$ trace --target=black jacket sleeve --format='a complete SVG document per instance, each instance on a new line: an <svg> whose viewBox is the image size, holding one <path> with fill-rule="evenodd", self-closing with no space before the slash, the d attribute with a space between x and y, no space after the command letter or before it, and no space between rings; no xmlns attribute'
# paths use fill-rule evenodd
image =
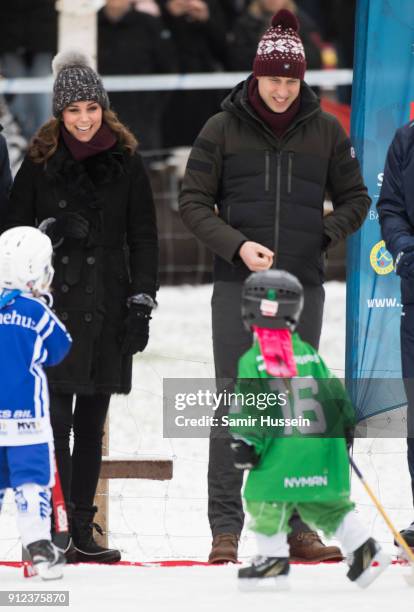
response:
<svg viewBox="0 0 414 612"><path fill-rule="evenodd" d="M327 240L325 245L329 248L359 229L367 215L371 201L362 177L359 163L356 158L354 149L350 140L335 118L336 128L336 136L329 166L327 186L332 198L333 212L324 218L324 232Z"/></svg>
<svg viewBox="0 0 414 612"><path fill-rule="evenodd" d="M179 200L179 208L182 220L191 232L214 253L231 263L237 254L240 247L247 239L241 232L233 228L217 215L215 209L221 178L223 157L222 152L224 140L223 125L224 112L212 117L205 125L195 142L191 151L187 165Z"/></svg>
<svg viewBox="0 0 414 612"><path fill-rule="evenodd" d="M377 206L382 235L388 249L395 260L399 252L409 247L414 247L414 226L408 217L406 203L406 195L403 188L402 168L404 167L406 159L406 147L409 134L407 126L398 130L389 148L386 160L381 191ZM412 194L407 194L409 198Z"/></svg>
<svg viewBox="0 0 414 612"><path fill-rule="evenodd" d="M35 164L26 156L15 177L10 196L10 201L5 218L4 229L8 229L19 225L36 226L35 201Z"/></svg>
<svg viewBox="0 0 414 612"><path fill-rule="evenodd" d="M127 239L129 250L129 259L131 274L131 296L140 293L145 293L154 298L158 287L158 245L156 215L150 183L140 156L136 153L131 162L132 182L128 210Z"/></svg>
<svg viewBox="0 0 414 612"><path fill-rule="evenodd" d="M6 142L3 136L0 134L0 231L3 226L8 209L9 201L9 196L12 184L12 179L9 161L8 151Z"/></svg>

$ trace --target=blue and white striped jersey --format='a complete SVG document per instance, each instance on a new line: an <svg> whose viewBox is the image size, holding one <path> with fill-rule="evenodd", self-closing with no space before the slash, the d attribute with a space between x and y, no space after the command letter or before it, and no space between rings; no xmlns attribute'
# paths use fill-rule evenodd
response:
<svg viewBox="0 0 414 612"><path fill-rule="evenodd" d="M42 299L35 298L29 293L22 293L0 307L0 446L15 446L47 442L53 440L49 415L49 397L47 379L43 367L58 364L70 350L71 338L64 326Z"/></svg>

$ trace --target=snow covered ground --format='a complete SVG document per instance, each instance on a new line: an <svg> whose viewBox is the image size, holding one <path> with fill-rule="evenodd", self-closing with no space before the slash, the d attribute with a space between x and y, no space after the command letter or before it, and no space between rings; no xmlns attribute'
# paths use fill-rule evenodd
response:
<svg viewBox="0 0 414 612"><path fill-rule="evenodd" d="M414 590L405 583L403 576L409 569L393 565L366 590L361 590L344 577L346 570L345 564L325 565L311 566L293 565L290 578L291 588L288 592L245 593L238 591L235 566L177 568L91 567L83 565L66 568L64 580L47 585L18 577L18 570L0 568L1 584L0 589L69 590L70 605L69 610L84 612L94 609L104 612L127 612L131 611L156 612L250 612L254 610L274 610L278 612L348 612L357 610L361 612L389 612L397 605L405 604L408 608L413 598Z"/></svg>
<svg viewBox="0 0 414 612"><path fill-rule="evenodd" d="M211 539L206 515L207 497L206 475L208 439L163 439L162 434L162 383L164 378L213 378L210 315L211 286L196 287L164 288L159 293L159 307L153 318L150 343L146 352L135 359L133 392L127 397L114 397L111 406L110 435L110 454L125 457L157 456L174 458L174 480L165 482L124 480L110 482L110 544L122 548L124 560L151 561L165 559L207 559ZM116 602L124 610L139 608L153 612L164 609L186 611L216 607L223 610L230 603L239 611L250 609L257 596L236 593L235 567L150 568L122 567L113 568L67 567L64 581L52 588L70 589L74 610L85 610L98 603L101 611L112 610ZM352 604L364 610L386 610L402 595L412 596L402 579L403 567L392 567L368 592L361 592L344 580L345 567L340 564L335 566L295 566L292 578L293 594L260 595L267 602L288 603L292 612L309 607L310 596L315 602L315 609L346 611ZM404 440L363 439L356 442L355 459L399 529L405 526L413 519ZM326 305L320 353L340 377L344 372L345 334L345 285L331 281L326 286ZM358 481L353 482L353 495L358 511L374 536L392 553L392 538ZM14 522L14 504L9 494L0 521L0 560L20 559L20 546ZM0 588L28 588L21 578L21 571L0 566ZM240 557L246 559L255 552L254 541L247 531L241 536Z"/></svg>

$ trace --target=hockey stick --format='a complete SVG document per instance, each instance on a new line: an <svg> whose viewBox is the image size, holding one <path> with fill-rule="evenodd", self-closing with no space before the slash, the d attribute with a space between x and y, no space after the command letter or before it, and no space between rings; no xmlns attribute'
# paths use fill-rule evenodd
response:
<svg viewBox="0 0 414 612"><path fill-rule="evenodd" d="M412 569L412 573L404 577L410 586L414 586L414 554L404 539L394 526L381 504L364 478L361 472L355 463L351 455L349 455L349 460L352 467L360 481L390 530L392 533L395 539L407 555L407 558L410 563Z"/></svg>
<svg viewBox="0 0 414 612"><path fill-rule="evenodd" d="M55 484L52 490L52 499L54 518L54 532L53 541L56 546L63 551L65 551L69 544L70 536L68 528L68 519L66 507L56 462L55 459Z"/></svg>

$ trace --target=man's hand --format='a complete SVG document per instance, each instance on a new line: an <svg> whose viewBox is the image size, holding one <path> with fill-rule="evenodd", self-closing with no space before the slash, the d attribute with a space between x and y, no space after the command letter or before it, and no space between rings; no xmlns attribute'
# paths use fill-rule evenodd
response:
<svg viewBox="0 0 414 612"><path fill-rule="evenodd" d="M179 17L187 14L188 10L188 0L169 0L166 5L166 9L171 15L175 17Z"/></svg>
<svg viewBox="0 0 414 612"><path fill-rule="evenodd" d="M271 268L274 254L270 249L258 243L250 241L246 241L241 247L239 251L239 255L247 267L253 272L263 271Z"/></svg>
<svg viewBox="0 0 414 612"><path fill-rule="evenodd" d="M192 20L202 22L208 21L209 17L209 10L208 6L204 0L189 0L189 4L188 6L187 13L191 18Z"/></svg>

